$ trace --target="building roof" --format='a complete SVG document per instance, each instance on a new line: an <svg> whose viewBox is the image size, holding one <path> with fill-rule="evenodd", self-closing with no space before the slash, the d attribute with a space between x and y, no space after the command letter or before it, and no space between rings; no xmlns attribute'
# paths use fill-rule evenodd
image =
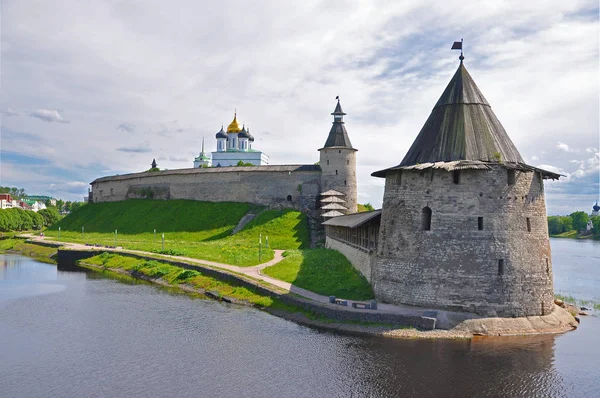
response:
<svg viewBox="0 0 600 398"><path fill-rule="evenodd" d="M322 214L322 217L327 218L343 216L344 214L340 212L335 210L332 210L326 213Z"/></svg>
<svg viewBox="0 0 600 398"><path fill-rule="evenodd" d="M381 209L369 212L353 213L354 214L340 216L333 219L328 220L322 223L322 225L339 226L351 228L355 228L360 226L367 222L375 219L381 216Z"/></svg>
<svg viewBox="0 0 600 398"><path fill-rule="evenodd" d="M375 172L373 176L384 177L386 171L415 165L449 163L459 161L510 164L526 166L521 156L487 101L466 69L461 59L459 67L434 107L429 117L402 161L398 166ZM552 178L559 178L558 174L538 169ZM481 168L472 163L469 168ZM467 166L465 163L454 166Z"/></svg>
<svg viewBox="0 0 600 398"><path fill-rule="evenodd" d="M344 196L344 194L335 190L331 189L333 190L329 190L320 194L322 196Z"/></svg>
<svg viewBox="0 0 600 398"><path fill-rule="evenodd" d="M347 207L343 206L338 203L329 203L325 205L320 207L320 209L325 210L348 210Z"/></svg>
<svg viewBox="0 0 600 398"><path fill-rule="evenodd" d="M227 128L227 133L236 133L240 132L239 123L238 125L237 118L237 113L234 113L234 118Z"/></svg>
<svg viewBox="0 0 600 398"><path fill-rule="evenodd" d="M286 172L290 173L295 172L321 172L320 165L262 165L260 166L233 166L221 167L199 168L192 168L169 170L164 170L150 173L148 172L132 173L128 174L102 177L91 182L91 184L100 182L124 180L150 176L183 175L206 173L250 172Z"/></svg>
<svg viewBox="0 0 600 398"><path fill-rule="evenodd" d="M338 98L337 106L334 111L331 115L334 115L334 121L325 144L323 148L334 147L338 147L353 148L349 139L347 132L345 128L343 119L343 115L347 115L342 110L340 103Z"/></svg>
<svg viewBox="0 0 600 398"><path fill-rule="evenodd" d="M329 196L331 197L327 197L320 200L323 203L345 203L346 201L340 198L333 196Z"/></svg>
<svg viewBox="0 0 600 398"><path fill-rule="evenodd" d="M240 132L239 131L238 138L245 138L249 139L250 137L245 128L244 126Z"/></svg>
<svg viewBox="0 0 600 398"><path fill-rule="evenodd" d="M226 139L227 137L227 136L222 126L219 132L216 133L216 138L219 139L219 138Z"/></svg>

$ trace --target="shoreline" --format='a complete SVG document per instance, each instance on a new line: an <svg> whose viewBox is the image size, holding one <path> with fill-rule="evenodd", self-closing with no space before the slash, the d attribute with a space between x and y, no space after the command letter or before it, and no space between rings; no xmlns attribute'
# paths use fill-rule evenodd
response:
<svg viewBox="0 0 600 398"><path fill-rule="evenodd" d="M374 336L398 338L455 339L468 339L478 336L504 336L550 334L561 333L576 329L578 324L575 319L563 309L557 306L550 315L519 318L482 318L466 320L449 329L435 329L435 327L419 328L420 321L407 318L398 322L386 318L384 312L372 317L361 318L358 314L349 314L345 308L328 308L320 303L291 294L282 292L275 287L267 286L264 282L218 269L202 267L159 256L153 257L127 252L116 254L143 259L151 259L185 269L195 269L203 273L209 271L207 276L231 286L231 282L256 289L257 294L274 299L291 308L285 309L264 307L247 301L234 299L229 297L221 297L203 289L199 289L185 284L173 284L136 272L90 264L81 259L84 267L96 270L113 272L162 286L193 294L197 294L233 304L253 307L302 325L335 332ZM29 241L29 245L42 246L50 246L54 249L58 249L54 243ZM14 250L6 250L15 254L21 254L38 260L38 257ZM42 256L44 262L55 256ZM73 252L68 249L59 251L59 260L61 252ZM101 251L93 250L94 255L101 254ZM292 311L292 307L298 311Z"/></svg>
<svg viewBox="0 0 600 398"><path fill-rule="evenodd" d="M578 324L575 320L566 310L555 305L554 311L550 315L519 318L485 318L466 320L450 330L439 329L427 330L380 324L372 324L345 322L329 319L313 319L301 312L294 312L277 308L273 309L225 297L221 298L210 292L183 284L174 285L160 279L148 277L144 274L129 271L117 268L107 268L81 261L80 266L97 271L103 271L114 272L161 286L180 290L187 293L203 295L208 298L226 302L231 304L247 306L267 312L273 315L302 325L319 329L342 333L393 338L444 339L469 339L481 336L501 336L531 336L543 334L558 334L576 329Z"/></svg>

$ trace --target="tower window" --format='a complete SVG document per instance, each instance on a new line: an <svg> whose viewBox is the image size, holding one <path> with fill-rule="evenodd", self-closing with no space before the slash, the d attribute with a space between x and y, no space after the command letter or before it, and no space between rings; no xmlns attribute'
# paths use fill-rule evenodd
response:
<svg viewBox="0 0 600 398"><path fill-rule="evenodd" d="M338 175L338 170L335 171L336 175Z"/></svg>
<svg viewBox="0 0 600 398"><path fill-rule="evenodd" d="M349 160L347 160L347 165L349 165Z"/></svg>
<svg viewBox="0 0 600 398"><path fill-rule="evenodd" d="M337 151L341 154L341 150Z"/></svg>
<svg viewBox="0 0 600 398"><path fill-rule="evenodd" d="M287 196L287 201L290 202L292 201L292 196L290 195Z"/></svg>
<svg viewBox="0 0 600 398"><path fill-rule="evenodd" d="M499 259L498 262L498 275L503 275L504 273L504 259Z"/></svg>
<svg viewBox="0 0 600 398"><path fill-rule="evenodd" d="M459 184L460 182L460 170L454 170L453 173L453 183L455 184Z"/></svg>
<svg viewBox="0 0 600 398"><path fill-rule="evenodd" d="M347 185L347 181L345 179L344 181L344 185L346 186Z"/></svg>
<svg viewBox="0 0 600 398"><path fill-rule="evenodd" d="M478 230L483 230L483 217L478 217Z"/></svg>
<svg viewBox="0 0 600 398"><path fill-rule="evenodd" d="M330 163L328 159L327 161L327 165L331 164Z"/></svg>
<svg viewBox="0 0 600 398"><path fill-rule="evenodd" d="M514 169L509 169L511 170L507 170L507 184L510 185L514 185L515 183L516 178L516 174Z"/></svg>
<svg viewBox="0 0 600 398"><path fill-rule="evenodd" d="M531 232L531 222L529 217L527 217L526 220L527 228L527 232Z"/></svg>
<svg viewBox="0 0 600 398"><path fill-rule="evenodd" d="M422 221L421 226L422 230L423 230L427 231L431 229L431 224L432 210L428 207L424 207L422 211Z"/></svg>
<svg viewBox="0 0 600 398"><path fill-rule="evenodd" d="M550 267L549 269L549 262L548 258L545 259L546 263L546 272L549 276Z"/></svg>

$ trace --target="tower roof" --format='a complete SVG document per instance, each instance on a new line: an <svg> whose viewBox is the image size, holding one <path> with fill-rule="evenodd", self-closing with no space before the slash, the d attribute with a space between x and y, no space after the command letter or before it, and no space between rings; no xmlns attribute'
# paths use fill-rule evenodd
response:
<svg viewBox="0 0 600 398"><path fill-rule="evenodd" d="M430 115L413 144L399 166L407 166L431 162L466 160L517 163L521 165L524 161L490 106L461 61L455 74L434 107Z"/></svg>
<svg viewBox="0 0 600 398"><path fill-rule="evenodd" d="M239 123L238 125L237 118L237 113L234 113L234 118L227 128L227 132L230 133L236 133L240 132Z"/></svg>
<svg viewBox="0 0 600 398"><path fill-rule="evenodd" d="M217 139L222 138L227 138L227 136L222 126L219 132L216 133L216 137Z"/></svg>
<svg viewBox="0 0 600 398"><path fill-rule="evenodd" d="M459 67L434 107L430 115L401 163L397 166L372 173L375 177L385 177L387 170L411 168L425 169L430 167L450 170L470 168L488 169L487 163L500 163L524 170L537 170L546 178L558 179L561 175L526 165L521 156L487 101L462 63L464 58L461 54Z"/></svg>
<svg viewBox="0 0 600 398"><path fill-rule="evenodd" d="M338 102L334 111L331 115L335 116L334 117L334 121L325 144L323 148L332 147L342 147L353 148L344 125L343 116L347 114L343 112L339 99L337 97Z"/></svg>

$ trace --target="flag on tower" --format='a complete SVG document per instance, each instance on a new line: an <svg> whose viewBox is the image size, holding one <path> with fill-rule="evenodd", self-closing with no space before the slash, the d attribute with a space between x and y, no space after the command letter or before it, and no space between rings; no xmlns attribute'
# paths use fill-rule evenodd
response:
<svg viewBox="0 0 600 398"><path fill-rule="evenodd" d="M452 50L456 50L457 49L462 50L462 39L459 43L459 41L455 41L452 46L451 48Z"/></svg>

